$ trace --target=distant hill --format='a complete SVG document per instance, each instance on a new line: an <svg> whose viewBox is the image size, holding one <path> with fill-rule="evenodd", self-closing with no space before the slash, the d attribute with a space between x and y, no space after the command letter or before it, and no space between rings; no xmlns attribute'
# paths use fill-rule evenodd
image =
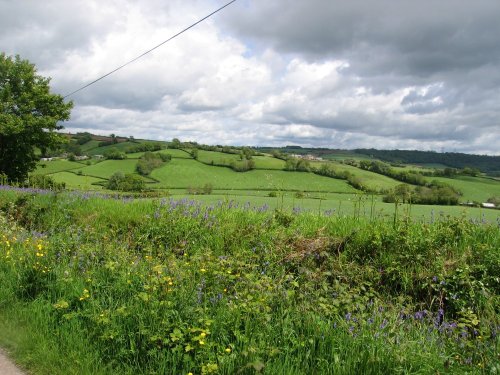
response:
<svg viewBox="0 0 500 375"><path fill-rule="evenodd" d="M311 148L294 145L287 145L283 147L272 147L264 146L251 148L259 152L268 153L278 151L284 154L290 154L311 155L330 160L361 159L376 159L392 163L431 165L439 165L452 168L462 169L467 167L476 169L491 176L500 176L500 156L479 155L460 153L440 153L432 151L404 150L353 149L349 150L322 148ZM166 145L170 142L148 140L119 136L101 136L88 133L81 133L73 134L66 132L66 136L83 145L83 151L90 154L100 153L104 150L103 146L111 145L116 147L118 143L138 144L159 143ZM178 143L186 148L197 148L215 151L223 151L230 148L236 153L244 147L219 146L209 146L198 144L194 142Z"/></svg>
<svg viewBox="0 0 500 375"><path fill-rule="evenodd" d="M441 153L430 151L404 150L388 150L366 149L355 149L354 152L372 157L378 159L389 162L411 164L441 164L449 167L462 169L466 167L472 168L476 168L485 173L500 175L500 156L479 155L459 153Z"/></svg>

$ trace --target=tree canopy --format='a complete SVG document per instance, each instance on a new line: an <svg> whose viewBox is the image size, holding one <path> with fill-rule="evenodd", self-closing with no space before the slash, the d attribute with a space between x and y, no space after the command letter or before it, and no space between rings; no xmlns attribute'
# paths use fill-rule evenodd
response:
<svg viewBox="0 0 500 375"><path fill-rule="evenodd" d="M73 102L65 103L62 96L51 93L49 85L50 79L37 74L36 66L27 60L23 60L18 56L12 57L0 52L0 174L6 174L10 180L22 180L27 176L28 172L34 169L38 158L36 154L37 149L43 153L48 149L57 147L64 142L64 137L55 132L63 128L58 122L69 120Z"/></svg>

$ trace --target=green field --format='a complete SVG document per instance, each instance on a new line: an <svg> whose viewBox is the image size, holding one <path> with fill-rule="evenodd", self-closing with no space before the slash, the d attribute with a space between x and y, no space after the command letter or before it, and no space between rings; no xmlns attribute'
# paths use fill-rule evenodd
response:
<svg viewBox="0 0 500 375"><path fill-rule="evenodd" d="M383 191L391 189L402 183L398 181L386 176L369 171L364 170L350 165L336 162L330 162L330 165L337 171L346 171L356 176L361 180L362 184L372 190L377 191ZM311 162L311 165L319 168L324 162Z"/></svg>
<svg viewBox="0 0 500 375"><path fill-rule="evenodd" d="M98 148L100 141L92 140L80 146L83 153L87 153L89 151L93 149Z"/></svg>
<svg viewBox="0 0 500 375"><path fill-rule="evenodd" d="M339 210L340 206L348 214L352 213L351 209L359 199L351 195L360 193L344 180L330 178L309 173L284 171L285 161L269 156L254 156L255 169L247 172L235 172L228 166L233 162L240 162L240 155L212 151L198 150L198 160L194 160L188 150L174 149L167 149L158 152L171 155L172 160L151 173L150 177L144 177L149 189L157 189L163 194L172 194L179 197L185 196L190 188L200 188L207 184L212 186L212 197L200 197L204 201L213 201L224 197L234 199L242 203L249 201L259 205L267 204L273 206L278 200L269 197L269 192L274 191L288 208L292 208L300 203L301 208L308 210ZM99 190L103 188L96 183L106 181L114 172L135 173L137 159L142 156L143 152L128 154L128 159L118 160L92 161L92 165L64 160L40 163L35 173L50 175L58 182L65 182L68 189L89 190ZM485 202L489 197L500 196L500 182L493 179L477 177L458 176L457 178L427 177L427 181L436 180L450 184L462 192L461 202ZM319 168L326 162L338 172L349 172L358 178L362 184L372 191L385 192L402 183L386 176L334 161L310 161L312 168ZM463 207L451 207L413 206L412 217L436 215L441 211L454 216L461 216ZM382 203L380 195L373 198L376 204L370 206L370 216L375 209L379 215L391 215L394 209L392 205ZM469 210L466 215L476 219L484 214L488 219L496 220L498 211L485 210L480 212ZM128 142L124 142L116 145L94 148L101 153L114 146L124 149L135 144ZM420 168L409 165L405 167L393 167L397 170L413 170L432 171L428 168ZM209 165L213 163L229 167ZM351 155L339 153L344 156Z"/></svg>
<svg viewBox="0 0 500 375"><path fill-rule="evenodd" d="M233 163L237 163L241 161L240 155L212 151L198 150L198 160L205 164L224 165L229 166ZM266 169L281 170L285 167L285 163L283 160L279 159L269 156L253 156L252 159L255 163L255 169Z"/></svg>
<svg viewBox="0 0 500 375"><path fill-rule="evenodd" d="M448 184L460 190L463 194L461 198L461 202L486 202L487 199L494 196L500 196L500 182L487 178L463 176L460 176L455 178L433 177L429 177L428 180L437 180Z"/></svg>
<svg viewBox="0 0 500 375"><path fill-rule="evenodd" d="M95 185L95 183L102 182L106 180L90 176L78 175L74 173L70 172L59 172L51 175L51 177L57 182L64 182L67 189L86 190L90 190L101 189L101 186Z"/></svg>
<svg viewBox="0 0 500 375"><path fill-rule="evenodd" d="M316 175L309 173L261 170L254 170L247 172L235 172L228 168L212 166L207 166L194 160L174 159L162 167L153 171L150 176L160 181L157 187L166 188L176 188L200 186L209 183L216 189L267 190L282 190L315 191L349 193L357 191L344 181Z"/></svg>
<svg viewBox="0 0 500 375"><path fill-rule="evenodd" d="M69 161L65 159L59 159L61 160L46 161L42 161L38 163L37 167L33 173L33 174L37 174L46 175L58 172L78 169L84 166L82 163Z"/></svg>
<svg viewBox="0 0 500 375"><path fill-rule="evenodd" d="M79 169L83 174L100 178L107 179L113 174L120 171L126 174L129 173L135 173L135 168L138 160L130 159L125 159L123 160L105 160L101 162L94 165L89 166L85 166Z"/></svg>
<svg viewBox="0 0 500 375"><path fill-rule="evenodd" d="M102 155L107 151L113 148L124 152L131 147L133 147L135 144L131 142L120 142L115 144L101 147L97 147L89 149L85 152L86 154L91 155Z"/></svg>

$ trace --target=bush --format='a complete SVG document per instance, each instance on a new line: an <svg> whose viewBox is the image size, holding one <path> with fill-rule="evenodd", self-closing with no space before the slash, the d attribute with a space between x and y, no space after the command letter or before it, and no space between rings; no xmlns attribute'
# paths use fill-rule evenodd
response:
<svg viewBox="0 0 500 375"><path fill-rule="evenodd" d="M233 161L231 162L230 166L234 171L239 172L245 172L251 170L255 168L255 161L250 159L251 160L245 159L247 160L237 161L239 162Z"/></svg>
<svg viewBox="0 0 500 375"><path fill-rule="evenodd" d="M395 203L393 202L407 203L440 205L454 205L458 204L460 194L457 190L450 186L440 182L434 181L426 186L418 186L412 189L409 185L402 184L397 186L382 198L385 203Z"/></svg>
<svg viewBox="0 0 500 375"><path fill-rule="evenodd" d="M213 185L211 183L207 183L202 187L189 187L187 190L188 193L194 195L209 195L212 193L213 189Z"/></svg>
<svg viewBox="0 0 500 375"><path fill-rule="evenodd" d="M165 148L165 146L160 143L142 143L144 144L140 144L133 146L127 148L126 153L146 152L149 151L157 151L161 150Z"/></svg>
<svg viewBox="0 0 500 375"><path fill-rule="evenodd" d="M128 191L143 191L145 188L145 184L143 179L139 176L132 174L124 174L121 172L117 172L111 176L106 185L106 188L111 190Z"/></svg>
<svg viewBox="0 0 500 375"><path fill-rule="evenodd" d="M285 168L283 168L287 171L293 171L310 172L311 170L310 164L309 161L302 159L294 158L290 158L286 160Z"/></svg>
<svg viewBox="0 0 500 375"><path fill-rule="evenodd" d="M149 152L146 152L139 160L136 166L136 170L140 175L146 176L150 174L153 170L162 166L167 161L171 160L171 156L166 154L162 154Z"/></svg>
<svg viewBox="0 0 500 375"><path fill-rule="evenodd" d="M111 148L104 153L104 157L107 159L118 160L122 160L127 158L127 157L124 152L122 152L115 148Z"/></svg>
<svg viewBox="0 0 500 375"><path fill-rule="evenodd" d="M54 190L59 191L64 190L66 186L64 182L60 183L56 182L52 177L44 175L35 175L30 175L26 182L22 185L25 187Z"/></svg>

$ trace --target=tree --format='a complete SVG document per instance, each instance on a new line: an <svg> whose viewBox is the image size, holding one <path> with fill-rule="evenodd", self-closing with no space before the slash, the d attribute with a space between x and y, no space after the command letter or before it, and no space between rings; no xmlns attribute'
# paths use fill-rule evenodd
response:
<svg viewBox="0 0 500 375"><path fill-rule="evenodd" d="M19 56L13 57L0 53L0 174L6 174L10 180L24 180L30 171L34 169L38 158L36 154L37 149L44 153L51 148L55 148L65 143L65 138L54 131L64 128L58 122L69 120L73 102L65 103L62 96L51 93L49 85L50 79L37 74L35 66L26 60L22 60Z"/></svg>

